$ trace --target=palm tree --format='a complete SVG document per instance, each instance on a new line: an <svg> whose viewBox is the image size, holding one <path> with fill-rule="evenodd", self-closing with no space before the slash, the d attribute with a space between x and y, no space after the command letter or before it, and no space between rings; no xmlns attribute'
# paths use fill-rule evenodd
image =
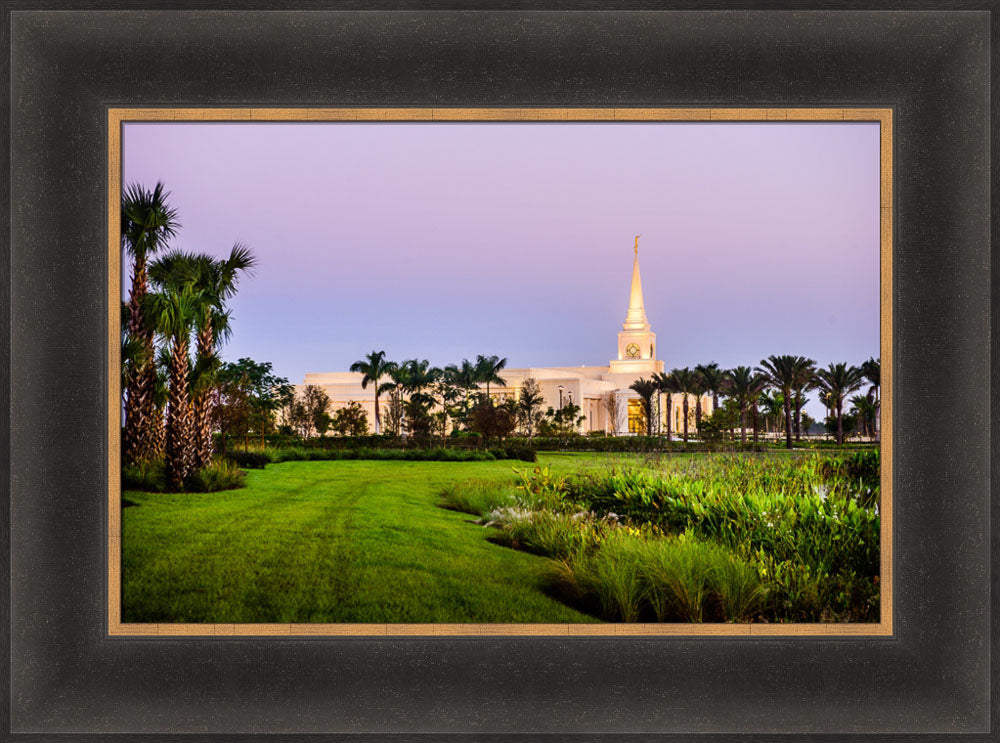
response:
<svg viewBox="0 0 1000 743"><path fill-rule="evenodd" d="M702 413L701 398L705 394L706 390L704 386L704 382L696 367L692 372L691 383L691 392L695 398L695 405L694 414L696 431L701 431L701 417Z"/></svg>
<svg viewBox="0 0 1000 743"><path fill-rule="evenodd" d="M868 397L873 400L875 411L875 436L877 441L880 439L880 360L872 357L861 365L862 372L865 378L870 384L868 392Z"/></svg>
<svg viewBox="0 0 1000 743"><path fill-rule="evenodd" d="M631 384L629 388L638 394L641 400L646 423L646 434L653 434L652 400L659 390L658 384L654 381L641 378Z"/></svg>
<svg viewBox="0 0 1000 743"><path fill-rule="evenodd" d="M677 391L673 378L669 373L657 372L652 375L653 381L657 384L659 392L665 394L666 404L666 430L668 443L672 442L672 394Z"/></svg>
<svg viewBox="0 0 1000 743"><path fill-rule="evenodd" d="M490 356L477 355L475 366L477 381L486 384L486 394L488 399L490 384L493 383L506 386L506 381L498 375L507 366L507 358L500 358L494 355Z"/></svg>
<svg viewBox="0 0 1000 743"><path fill-rule="evenodd" d="M862 435L867 436L873 436L876 411L876 407L874 402L870 396L864 395L854 395L850 400L852 407L852 411L857 417L861 430Z"/></svg>
<svg viewBox="0 0 1000 743"><path fill-rule="evenodd" d="M148 292L147 261L174 235L179 227L176 213L167 203L168 194L159 181L151 192L136 184L129 185L122 194L120 221L122 250L132 259L131 284L127 308L127 336L142 348L142 363L134 365L124 386L125 402L125 422L122 445L124 460L130 463L150 457L152 419L155 406L156 371L155 367L154 330L147 322L143 305Z"/></svg>
<svg viewBox="0 0 1000 743"><path fill-rule="evenodd" d="M379 397L381 392L385 391L385 385L380 383L380 379L389 375L390 371L395 367L394 363L385 359L386 354L384 350L377 351L373 350L363 359L355 362L349 367L350 372L363 373L362 388L366 389L369 382L373 383L374 393L374 407L375 429L376 436L380 433L380 418Z"/></svg>
<svg viewBox="0 0 1000 743"><path fill-rule="evenodd" d="M149 323L166 338L170 351L168 405L167 414L165 463L168 483L173 490L181 489L185 480L194 468L194 444L192 427L188 377L190 364L189 353L190 335L198 316L198 306L203 300L190 285L183 285L171 289L148 294L144 304Z"/></svg>
<svg viewBox="0 0 1000 743"><path fill-rule="evenodd" d="M708 364L695 366L695 371L700 377L703 389L712 395L712 413L714 414L719 406L719 395L725 391L727 376L727 372L721 369L715 361Z"/></svg>
<svg viewBox="0 0 1000 743"><path fill-rule="evenodd" d="M746 366L738 366L727 373L726 394L736 401L740 413L741 423L741 443L746 443L747 414L752 406L754 410L754 418L756 418L756 402L766 383L763 376ZM756 441L756 420L754 421L754 438Z"/></svg>
<svg viewBox="0 0 1000 743"><path fill-rule="evenodd" d="M783 404L785 423L786 449L792 449L792 423L791 404L793 392L799 372L800 357L789 355L777 356L773 355L761 361L761 371L771 385L780 390L783 398Z"/></svg>
<svg viewBox="0 0 1000 743"><path fill-rule="evenodd" d="M195 323L196 335L195 382L192 386L192 424L195 440L195 468L208 465L212 455L212 388L219 363L216 350L229 336L229 314L225 306L236 291L240 275L252 271L256 261L250 249L237 242L232 248L228 257L220 260L204 254L192 254L176 251L165 256L149 267L150 278L155 284L177 286L188 283L199 298Z"/></svg>
<svg viewBox="0 0 1000 743"><path fill-rule="evenodd" d="M795 377L792 390L793 394L795 441L801 441L801 411L805 401L805 392L813 387L815 383L815 361L799 355L796 359Z"/></svg>
<svg viewBox="0 0 1000 743"><path fill-rule="evenodd" d="M681 369L675 369L670 372L670 377L673 379L675 390L683 395L683 440L687 444L689 436L689 407L688 396L696 387L695 373L686 367Z"/></svg>
<svg viewBox="0 0 1000 743"><path fill-rule="evenodd" d="M864 381L864 376L861 369L843 362L841 363L830 363L826 369L822 369L817 372L817 385L825 394L830 405L834 408L837 421L837 443L842 445L844 441L843 428L843 403L846 397L861 387Z"/></svg>

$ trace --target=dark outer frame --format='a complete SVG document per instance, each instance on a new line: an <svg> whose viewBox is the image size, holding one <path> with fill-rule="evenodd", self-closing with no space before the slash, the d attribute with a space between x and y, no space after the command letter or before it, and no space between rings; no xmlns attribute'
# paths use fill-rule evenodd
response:
<svg viewBox="0 0 1000 743"><path fill-rule="evenodd" d="M990 63L998 28L995 3L878 5L883 11L655 12L682 5L646 2L633 12L593 12L589 3L550 5L565 12L353 12L387 4L341 5L345 12L147 12L138 5L5 4L3 32L9 44L9 96L2 102L11 145L2 185L12 241L3 255L3 367L0 394L11 402L0 431L11 506L3 521L4 587L4 737L99 739L112 732L159 741L168 732L203 741L231 732L246 740L283 732L282 740L413 738L422 733L468 739L561 740L577 733L610 740L628 732L655 738L726 740L771 732L806 741L823 732L855 737L992 738L995 608L996 511L989 509L998 400L991 377L991 313L1000 294L991 278L991 141L996 144ZM108 638L105 625L106 359L106 109L120 105L270 106L886 106L894 109L894 636L886 638Z"/></svg>

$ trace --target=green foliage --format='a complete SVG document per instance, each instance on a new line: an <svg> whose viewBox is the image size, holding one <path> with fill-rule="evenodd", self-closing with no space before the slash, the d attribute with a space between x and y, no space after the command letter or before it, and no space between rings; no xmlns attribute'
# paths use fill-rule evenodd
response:
<svg viewBox="0 0 1000 743"><path fill-rule="evenodd" d="M240 488L245 486L245 474L236 463L227 458L217 458L208 465L191 473L185 482L185 491L196 493L215 492Z"/></svg>
<svg viewBox="0 0 1000 743"><path fill-rule="evenodd" d="M515 505L517 501L517 491L511 486L505 486L494 480L470 479L470 480L449 482L441 491L442 503L447 508L479 516L497 509Z"/></svg>
<svg viewBox="0 0 1000 743"><path fill-rule="evenodd" d="M343 436L364 436L368 431L368 423L367 414L364 409L359 403L352 401L335 412L332 421L332 429Z"/></svg>
<svg viewBox="0 0 1000 743"><path fill-rule="evenodd" d="M122 472L122 490L134 490L161 493L166 491L167 487L164 464L162 460L143 460L123 467Z"/></svg>
<svg viewBox="0 0 1000 743"><path fill-rule="evenodd" d="M271 458L267 453L257 450L246 450L234 449L226 452L224 456L240 467L254 469L263 469L265 465L271 462Z"/></svg>

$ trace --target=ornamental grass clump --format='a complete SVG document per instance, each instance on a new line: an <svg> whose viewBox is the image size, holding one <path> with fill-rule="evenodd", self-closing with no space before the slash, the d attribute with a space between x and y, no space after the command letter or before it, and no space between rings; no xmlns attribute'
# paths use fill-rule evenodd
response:
<svg viewBox="0 0 1000 743"><path fill-rule="evenodd" d="M483 479L470 479L468 480L449 483L442 491L442 505L447 508L479 516L483 515L502 507L511 506L517 503L517 492L513 484Z"/></svg>

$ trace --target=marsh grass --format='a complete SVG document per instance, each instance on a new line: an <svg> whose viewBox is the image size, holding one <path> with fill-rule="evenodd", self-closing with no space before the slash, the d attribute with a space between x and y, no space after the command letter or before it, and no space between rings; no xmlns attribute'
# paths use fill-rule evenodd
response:
<svg viewBox="0 0 1000 743"><path fill-rule="evenodd" d="M716 455L712 457L646 458L625 465L556 475L544 467L517 471L515 503L510 503L510 482L493 483L506 494L506 504L496 508L482 492L489 485L476 482L477 502L484 505L482 522L496 529L492 538L497 543L551 557L549 578L554 592L573 605L584 606L605 619L634 622L639 615L659 621L877 621L879 606L879 517L872 473L878 455L852 453L841 458L807 453L796 456Z"/></svg>

